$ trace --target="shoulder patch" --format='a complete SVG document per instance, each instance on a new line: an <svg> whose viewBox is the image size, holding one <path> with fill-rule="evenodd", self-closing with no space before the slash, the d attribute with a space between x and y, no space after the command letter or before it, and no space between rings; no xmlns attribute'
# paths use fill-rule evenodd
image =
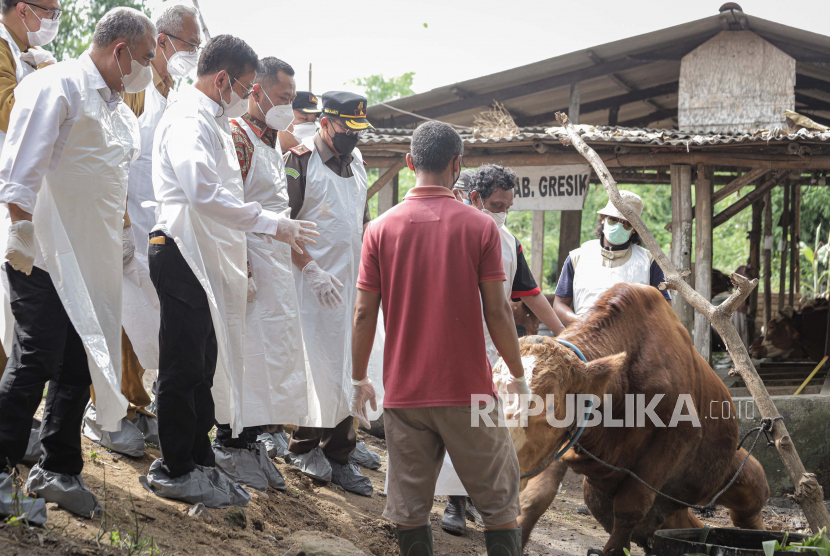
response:
<svg viewBox="0 0 830 556"><path fill-rule="evenodd" d="M295 179L299 179L300 174L299 173L296 169L288 167L286 167L285 170L286 174L291 177Z"/></svg>
<svg viewBox="0 0 830 556"><path fill-rule="evenodd" d="M309 148L302 144L297 146L290 149L290 151L299 156L301 156L311 152Z"/></svg>

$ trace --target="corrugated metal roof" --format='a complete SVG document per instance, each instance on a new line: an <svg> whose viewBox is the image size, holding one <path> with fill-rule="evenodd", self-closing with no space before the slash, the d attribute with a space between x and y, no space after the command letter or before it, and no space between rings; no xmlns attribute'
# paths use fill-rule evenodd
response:
<svg viewBox="0 0 830 556"><path fill-rule="evenodd" d="M755 133L711 134L702 134L671 129L643 129L605 126L577 125L578 129L587 143L611 143L679 147L762 144L789 142L795 141L809 143L830 143L830 131L818 132L802 128L796 134L780 129L767 130ZM528 127L520 129L518 134L506 137L494 138L484 137L472 130L460 130L459 134L466 145L474 146L499 145L507 147L512 143L560 140L566 135L562 127ZM414 129L381 129L367 131L360 140L362 148L375 151L382 150L384 145L409 145Z"/></svg>
<svg viewBox="0 0 830 556"><path fill-rule="evenodd" d="M442 87L388 102L389 106L375 105L369 108L369 118L380 125L408 125L416 120L398 112L395 108L457 124L471 125L473 117L493 103L490 95L507 88L534 83L606 63L639 61L643 64L629 64L625 68L580 81L581 103L585 104L625 93L630 90L640 90L678 81L681 57L726 28L748 28L797 60L797 72L801 81L796 83L796 93L808 91L814 99L816 90L830 90L830 37L798 29L736 11L727 11L707 18L570 53L489 75ZM520 124L522 117L532 117L568 107L568 86L561 83L553 87L537 89L501 100ZM621 105L617 122L631 121L654 114L659 108L669 109L677 107L677 96L673 93ZM608 122L608 109L582 114L582 122L598 125ZM462 101L475 96L480 101L476 106L462 105ZM826 118L830 111L819 104L818 110ZM652 121L658 125L672 125L668 119ZM537 124L552 122L552 118L543 122L533 121Z"/></svg>

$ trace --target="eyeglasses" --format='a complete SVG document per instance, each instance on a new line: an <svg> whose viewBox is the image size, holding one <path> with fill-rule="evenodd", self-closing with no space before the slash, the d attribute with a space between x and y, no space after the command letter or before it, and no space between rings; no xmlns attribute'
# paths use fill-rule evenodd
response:
<svg viewBox="0 0 830 556"><path fill-rule="evenodd" d="M52 8L47 8L31 2L22 1L15 4L23 3L29 6L33 6L47 12L51 14L51 19L55 21L60 21L62 13L62 9Z"/></svg>
<svg viewBox="0 0 830 556"><path fill-rule="evenodd" d="M352 130L348 129L339 122L332 119L334 127L337 132L344 133L349 136L354 136L361 137L366 130ZM344 130L345 131L339 131L338 126Z"/></svg>
<svg viewBox="0 0 830 556"><path fill-rule="evenodd" d="M606 219L612 224L621 223L625 230L630 230L633 228L632 224L625 220L618 218L606 215Z"/></svg>
<svg viewBox="0 0 830 556"><path fill-rule="evenodd" d="M190 42L178 37L168 33L164 33L169 37L177 40L191 47L185 52L192 53L198 53L201 49L200 45L194 44Z"/></svg>
<svg viewBox="0 0 830 556"><path fill-rule="evenodd" d="M241 86L245 92L245 94L241 97L243 100L247 100L249 98L253 91L253 87L249 89L243 84L238 80L235 78L233 78L235 82Z"/></svg>

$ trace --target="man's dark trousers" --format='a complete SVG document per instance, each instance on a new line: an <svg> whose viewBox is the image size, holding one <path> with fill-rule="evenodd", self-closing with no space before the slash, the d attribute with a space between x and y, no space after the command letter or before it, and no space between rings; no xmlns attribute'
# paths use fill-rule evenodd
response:
<svg viewBox="0 0 830 556"><path fill-rule="evenodd" d="M151 279L158 293L160 310L158 393L156 403L163 471L172 478L187 474L198 465L211 467L216 465L208 434L214 424L214 404L211 392L217 359L217 342L207 296L203 288L172 239L154 231L150 237L165 243L150 243L148 256Z"/></svg>
<svg viewBox="0 0 830 556"><path fill-rule="evenodd" d="M29 276L5 264L3 268L9 280L11 309L15 319L12 353L0 382L0 470L8 464L15 465L25 456L33 417L41 400L46 382L50 382L40 437L43 452L39 462L41 468L58 473L79 474L83 467L80 432L85 407L89 399L91 382L87 356L83 344L66 312L48 273L35 266Z"/></svg>

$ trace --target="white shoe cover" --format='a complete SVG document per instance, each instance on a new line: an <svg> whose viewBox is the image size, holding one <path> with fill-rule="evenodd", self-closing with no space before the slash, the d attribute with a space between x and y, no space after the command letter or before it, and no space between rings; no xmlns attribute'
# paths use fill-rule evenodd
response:
<svg viewBox="0 0 830 556"><path fill-rule="evenodd" d="M251 496L244 487L232 481L217 468L199 466L188 474L175 478L171 478L161 470L162 460L158 459L152 463L147 475L139 478L140 483L150 492L161 497L183 501L192 504L202 503L206 506L212 508L226 508L231 505L240 506L248 506Z"/></svg>
<svg viewBox="0 0 830 556"><path fill-rule="evenodd" d="M102 510L97 498L86 486L81 476L54 472L43 469L36 465L31 468L25 487L25 491L35 493L39 499L56 503L61 507L77 515L89 518L99 516Z"/></svg>
<svg viewBox="0 0 830 556"><path fill-rule="evenodd" d="M133 422L125 418L121 419L121 430L117 432L104 431L96 422L96 407L89 401L83 419L82 434L92 441L112 451L132 457L143 457L145 439L142 433Z"/></svg>
<svg viewBox="0 0 830 556"><path fill-rule="evenodd" d="M332 466L320 447L316 447L310 452L303 454L296 454L289 452L285 457L285 462L299 468L302 473L314 479L326 482L331 481L332 473Z"/></svg>
<svg viewBox="0 0 830 556"><path fill-rule="evenodd" d="M15 492L12 478L10 474L3 471L0 475L0 518L13 517L15 513L19 513L30 524L42 526L47 520L46 500L27 496L23 496L23 492L17 491L17 500L14 499Z"/></svg>

